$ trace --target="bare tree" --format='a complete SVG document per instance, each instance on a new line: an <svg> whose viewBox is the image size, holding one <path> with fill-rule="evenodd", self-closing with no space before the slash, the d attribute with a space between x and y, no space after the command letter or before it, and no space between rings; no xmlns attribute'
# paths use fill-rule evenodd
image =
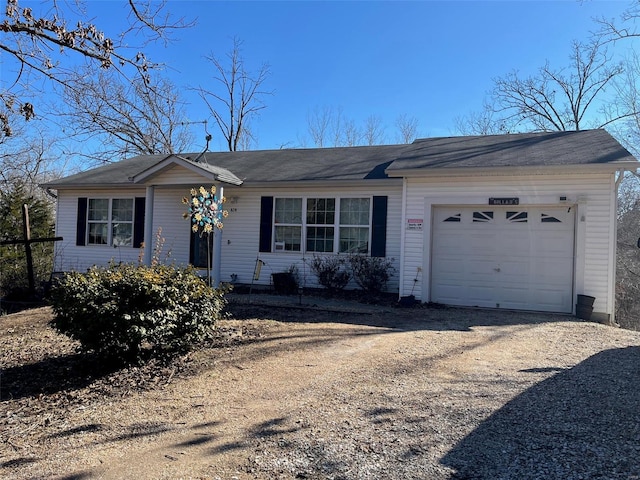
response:
<svg viewBox="0 0 640 480"><path fill-rule="evenodd" d="M307 129L313 143L317 148L366 145L378 145L385 142L385 130L381 118L375 115L370 115L365 121L363 127L359 127L357 123L345 115L341 107L336 109L326 106L322 108L315 107L307 116ZM397 138L398 143L409 143L416 139L418 127L418 118L403 114L396 118ZM302 144L307 144L303 139Z"/></svg>
<svg viewBox="0 0 640 480"><path fill-rule="evenodd" d="M307 114L307 127L313 143L316 147L321 148L326 147L329 129L332 122L333 114L332 108L324 107L320 109L316 106L313 111Z"/></svg>
<svg viewBox="0 0 640 480"><path fill-rule="evenodd" d="M363 135L361 131L357 126L354 120L350 119L345 119L342 130L341 141L344 146L352 146L361 145L361 140Z"/></svg>
<svg viewBox="0 0 640 480"><path fill-rule="evenodd" d="M91 158L100 161L116 161L132 155L173 153L183 151L190 145L192 137L182 121L185 117L185 109L178 90L172 83L156 74L148 75L146 80L138 78L128 83L122 82L120 78L109 71L93 73L90 69L83 69L65 86L64 97L68 108L65 116L70 120L66 123L72 126L74 136L84 142L88 139L99 139L100 151L87 153Z"/></svg>
<svg viewBox="0 0 640 480"><path fill-rule="evenodd" d="M234 38L232 47L226 56L227 62L222 61L212 53L205 58L212 63L214 71L213 79L220 87L220 91L210 90L200 87L196 89L207 106L226 141L229 151L235 151L247 141L251 136L248 126L251 119L255 118L266 106L263 102L263 97L274 93L263 89L265 83L271 72L268 64L262 64L256 72L251 72L245 68L245 64L241 49L242 43L238 38Z"/></svg>
<svg viewBox="0 0 640 480"><path fill-rule="evenodd" d="M494 80L494 86L481 112L456 119L456 129L462 133L488 134L521 131L555 131L578 130L586 128L602 128L632 118L635 113L630 106L611 100L606 94L616 88L616 82L625 71L623 63L612 61L602 37L597 37L589 43L572 42L569 66L559 69L553 68L548 62L534 75L523 78L515 71Z"/></svg>
<svg viewBox="0 0 640 480"><path fill-rule="evenodd" d="M380 117L375 115L371 115L366 119L363 131L363 135L362 135L366 145L372 146L373 145L378 145L384 143L385 138L384 127L382 121Z"/></svg>
<svg viewBox="0 0 640 480"><path fill-rule="evenodd" d="M632 153L636 156L640 156L640 92L637 88L640 84L640 57L634 52L630 52L626 60L624 73L617 78L613 85L614 89L613 101L602 107L603 113L607 118L621 117L623 119L609 125L608 130Z"/></svg>
<svg viewBox="0 0 640 480"><path fill-rule="evenodd" d="M32 123L27 126L26 120L17 113L7 112L13 131L13 135L7 136L0 131L0 190L9 191L14 184L22 184L28 186L31 194L36 190L37 184L59 176L61 167L58 157L52 153L57 142L44 131L39 131L38 126Z"/></svg>
<svg viewBox="0 0 640 480"><path fill-rule="evenodd" d="M621 15L619 21L602 17L595 20L600 27L600 31L596 32L597 36L607 42L615 42L619 40L636 38L640 36L640 32L635 22L640 18L640 0L633 0L625 11Z"/></svg>
<svg viewBox="0 0 640 480"><path fill-rule="evenodd" d="M35 101L29 93L29 82L35 77L49 82L65 85L70 71L68 67L72 57L85 60L95 67L123 72L125 67L131 67L141 78L146 78L150 68L154 67L140 48L128 47L133 36L144 43L161 39L168 40L167 33L172 29L188 26L182 19L174 22L164 13L164 2L128 0L129 14L129 27L112 38L87 18L85 1L79 0L75 2L64 2L64 9L59 2L45 2L37 7L42 11L35 11L33 6L21 6L18 0L6 0L5 19L0 25L0 51L5 52L3 74L8 88L0 87L0 100L4 108L0 113L0 129L6 135L12 135L11 126L7 110L18 113L28 120L36 115Z"/></svg>
<svg viewBox="0 0 640 480"><path fill-rule="evenodd" d="M398 139L399 143L410 143L414 141L417 137L418 121L416 117L410 116L406 114L402 114L398 116L395 123L398 130Z"/></svg>
<svg viewBox="0 0 640 480"><path fill-rule="evenodd" d="M347 118L344 114L342 107L336 109L326 106L322 108L315 107L313 111L307 114L307 128L312 141L316 147L321 148L327 146L336 147L360 145L364 135L353 119Z"/></svg>
<svg viewBox="0 0 640 480"><path fill-rule="evenodd" d="M612 62L603 43L597 39L588 44L573 42L569 68L554 69L548 63L540 69L537 75L522 79L514 72L494 80L495 85L493 96L498 111L503 115L504 119L530 131L553 131L580 130L587 127L600 128L631 115L631 112L623 112L612 118L601 118L590 125L586 125L586 114L597 110L603 100L607 88L612 86L613 80L624 72L623 64Z"/></svg>
<svg viewBox="0 0 640 480"><path fill-rule="evenodd" d="M456 132L462 135L491 135L509 133L512 127L506 123L508 121L502 118L498 118L494 107L488 103L485 103L482 110L478 112L472 112L463 116L459 116L454 119L454 128Z"/></svg>

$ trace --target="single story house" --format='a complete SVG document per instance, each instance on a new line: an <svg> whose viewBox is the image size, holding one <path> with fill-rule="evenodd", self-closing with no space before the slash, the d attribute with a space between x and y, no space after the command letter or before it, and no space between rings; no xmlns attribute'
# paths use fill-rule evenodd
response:
<svg viewBox="0 0 640 480"><path fill-rule="evenodd" d="M373 146L137 156L50 182L45 186L58 192L56 235L65 238L56 244L56 270L81 270L111 261L138 261L142 242L153 248L157 235L164 239L160 260L206 266L206 242L191 232L191 223L182 217L187 208L181 201L193 188L223 186L228 214L218 243L220 281L269 285L272 274L296 267L304 287L318 286L308 264L313 255L360 253L392 259L395 273L387 288L401 296L414 295L418 301L464 306L574 313L578 293L595 297L593 319L612 322L614 311L617 188L625 170L637 170L637 160L603 129L572 132L537 133L416 139L412 144ZM146 248L142 257L149 263L152 248Z"/></svg>

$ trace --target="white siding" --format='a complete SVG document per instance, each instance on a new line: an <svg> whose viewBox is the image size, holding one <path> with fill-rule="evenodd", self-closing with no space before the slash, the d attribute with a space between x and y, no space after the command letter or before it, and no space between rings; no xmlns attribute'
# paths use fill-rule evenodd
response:
<svg viewBox="0 0 640 480"><path fill-rule="evenodd" d="M76 232L78 197L97 198L129 198L145 196L145 189L125 189L115 193L104 190L97 191L93 190L58 190L56 236L64 237L62 241L55 243L55 260L54 269L60 271L67 271L71 270L84 271L92 265L101 265L106 264L110 261L123 262L137 261L141 249L130 247L118 247L93 245L83 246L76 246Z"/></svg>
<svg viewBox="0 0 640 480"><path fill-rule="evenodd" d="M153 176L151 181L154 185L167 186L184 185L199 186L204 182L211 183L211 180L205 179L197 173L180 166L174 165L164 169Z"/></svg>
<svg viewBox="0 0 640 480"><path fill-rule="evenodd" d="M316 278L305 263L309 256L291 252L275 253L259 253L260 196L306 196L327 197L388 195L386 257L394 259L395 274L388 285L388 291L398 291L400 258L401 188L398 184L383 188L361 187L323 188L276 188L268 190L242 187L224 187L224 196L228 199L225 207L230 213L223 227L221 278L223 282L230 282L232 273L237 275L237 282L247 284L252 282L257 257L265 262L256 285L269 285L271 281L270 274L284 271L293 265L297 266L304 286L317 287ZM95 197L99 196L108 197L107 192L99 195L85 190L60 190L57 233L65 239L59 245L57 270L84 270L93 264L107 264L112 258L116 261L138 261L140 249L87 246L75 246L77 206L77 198L84 196ZM181 216L188 209L181 201L182 197L189 196L189 188L155 186L154 198L153 239L145 239L146 244L155 247L157 233L160 229L164 244L159 257L161 261L186 264L189 260L190 222ZM145 196L145 189L132 191L127 189L128 196ZM198 188L202 183L202 179L196 180L191 184Z"/></svg>
<svg viewBox="0 0 640 480"><path fill-rule="evenodd" d="M612 246L614 227L615 198L614 189L614 174L600 174L568 175L548 175L460 178L416 178L407 180L406 207L406 219L421 219L425 222L422 230L405 229L404 261L402 266L404 274L401 282L400 295L407 295L412 289L418 268L422 269L413 293L423 301L430 301L430 284L431 211L435 205L487 205L489 197L518 197L521 205L565 205L577 208L576 227L575 269L573 290L574 294L584 294L596 297L594 312L613 315L613 268L614 256ZM561 196L567 196L567 202L560 202Z"/></svg>
<svg viewBox="0 0 640 480"><path fill-rule="evenodd" d="M275 188L268 191L257 189L230 187L225 189L226 207L230 214L226 220L223 232L221 277L223 281L230 281L232 273L236 275L239 283L251 283L257 258L264 262L258 279L255 284L269 285L270 281L270 274L285 271L292 265L296 266L301 277L301 283L307 287L318 287L317 281L306 262L313 255L294 252L265 253L259 251L260 202L261 196L296 196L327 197L383 195L388 196L386 257L394 259L395 274L388 286L388 291L398 291L400 257L401 187L377 188L373 191L366 187L336 188L330 190L317 188Z"/></svg>

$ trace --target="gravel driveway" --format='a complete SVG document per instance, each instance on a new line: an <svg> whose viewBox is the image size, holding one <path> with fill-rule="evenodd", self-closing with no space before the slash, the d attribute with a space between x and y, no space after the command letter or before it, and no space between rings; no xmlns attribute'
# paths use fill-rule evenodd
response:
<svg viewBox="0 0 640 480"><path fill-rule="evenodd" d="M131 391L119 398L88 396L85 386L72 394L88 398L61 416L52 413L24 438L17 438L12 424L0 423L6 435L0 445L0 474L3 478L146 479L170 478L251 479L640 479L640 334L562 316L455 309L384 309L355 312L232 305L234 319L223 322L230 336L239 336L234 344L205 350L191 357L191 374L177 375L146 391ZM0 401L0 419L15 411L32 400L26 398ZM242 326L260 327L260 335L243 339Z"/></svg>

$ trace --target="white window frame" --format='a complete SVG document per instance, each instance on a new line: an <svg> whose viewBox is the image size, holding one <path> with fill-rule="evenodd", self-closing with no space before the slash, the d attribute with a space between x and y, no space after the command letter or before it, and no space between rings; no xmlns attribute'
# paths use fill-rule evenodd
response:
<svg viewBox="0 0 640 480"><path fill-rule="evenodd" d="M373 202L371 197L342 197L340 200L337 210L337 220L339 227L337 231L336 247L339 253L356 254L365 254L369 255L371 251L371 243L372 221L373 211L372 213ZM342 200L355 200L353 199L362 200L367 199L368 201L367 223L343 223L342 218ZM366 251L353 251L349 249L343 251L341 247L342 239L342 231L347 229L367 230L366 240L367 246Z"/></svg>
<svg viewBox="0 0 640 480"><path fill-rule="evenodd" d="M86 232L86 246L133 247L135 224L135 197L115 197L111 198L99 197L90 197L87 201L87 217L86 221L87 225ZM126 200L131 202L131 220L115 220L113 217L114 213L113 208L114 201L121 201ZM95 201L108 201L107 215L107 219L91 219L91 204ZM101 224L106 225L106 243L99 243L91 242L91 225L96 225ZM128 242L114 244L114 241L119 237L113 233L116 228L119 224L130 225L131 234Z"/></svg>
<svg viewBox="0 0 640 480"><path fill-rule="evenodd" d="M272 239L271 252L275 253L302 254L308 253L319 254L360 253L369 255L371 251L371 239L373 211L373 197L357 195L349 196L332 196L311 195L307 196L284 196L274 197L274 204L272 220ZM367 225L341 223L341 201L348 199L367 199L369 204L368 219ZM334 224L319 224L307 222L307 201L315 199L331 199L335 200ZM367 252L342 252L340 249L340 232L341 228L365 228L368 230L367 241ZM333 228L334 235L333 240L333 251L329 252L323 252L311 250L307 248L307 227L326 227ZM284 199L299 199L301 203L300 223L276 223L276 213L278 201ZM278 240L276 233L276 227L291 227L300 228L300 250L287 249L283 242Z"/></svg>

